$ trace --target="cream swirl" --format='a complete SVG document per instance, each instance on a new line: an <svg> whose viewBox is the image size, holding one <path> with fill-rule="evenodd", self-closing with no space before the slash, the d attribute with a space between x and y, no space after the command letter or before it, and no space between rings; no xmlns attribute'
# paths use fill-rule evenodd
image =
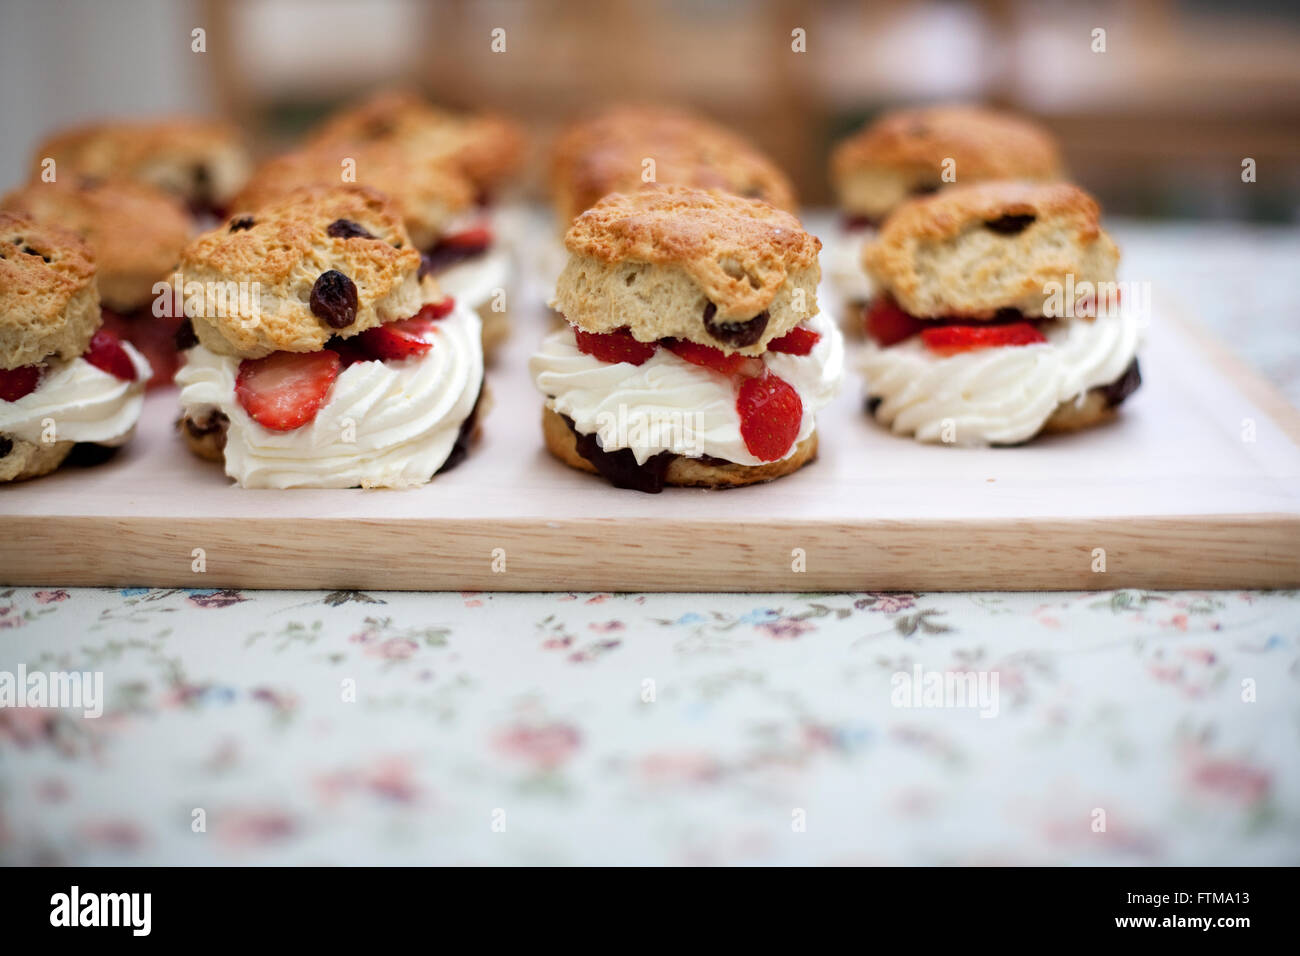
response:
<svg viewBox="0 0 1300 956"><path fill-rule="evenodd" d="M631 448L639 464L664 450L689 457L710 456L743 465L759 465L765 463L750 453L741 434L735 387L730 377L685 361L664 347L642 364L608 363L579 351L571 327L549 334L528 364L538 389L547 397L546 406L571 419L579 432L599 435L603 449ZM813 434L816 415L837 393L843 369L843 339L835 323L822 312L806 322L820 337L806 357L769 351L761 357L768 370L790 384L798 394L804 410L796 443ZM793 444L782 459L795 452Z"/></svg>
<svg viewBox="0 0 1300 956"><path fill-rule="evenodd" d="M1114 313L1092 319L1066 319L1043 323L1047 344L985 348L946 356L930 351L917 336L885 349L869 342L860 361L870 395L882 399L875 413L877 419L900 434L913 434L920 441L939 442L948 437L963 445L1014 444L1036 435L1061 402L1080 401L1089 389L1117 381L1134 358L1141 340L1141 322L1136 312L1122 307Z"/></svg>
<svg viewBox="0 0 1300 956"><path fill-rule="evenodd" d="M146 384L153 372L146 359L129 343L121 342L136 369L136 379L124 381L79 357L69 361L49 361L39 385L34 391L12 402L0 401L0 433L9 434L35 444L41 443L48 435L45 425L53 423L53 440L94 443L111 446L121 444L129 438L140 416Z"/></svg>
<svg viewBox="0 0 1300 956"><path fill-rule="evenodd" d="M176 379L183 408L194 419L203 420L215 409L229 418L225 450L225 473L246 488L289 488L404 487L426 483L448 459L461 427L477 402L483 379L480 319L470 308L458 303L451 313L436 323L429 337L434 346L425 355L403 360L356 362L340 372L324 405L311 422L291 431L272 431L252 420L234 397L240 359L216 355L199 345L189 350Z"/></svg>

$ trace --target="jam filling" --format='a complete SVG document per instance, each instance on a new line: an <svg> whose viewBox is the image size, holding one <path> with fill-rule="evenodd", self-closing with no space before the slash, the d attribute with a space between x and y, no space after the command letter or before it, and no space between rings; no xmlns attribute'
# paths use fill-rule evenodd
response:
<svg viewBox="0 0 1300 956"><path fill-rule="evenodd" d="M585 434L578 431L572 419L566 416L561 416L575 437L575 447L579 455L595 467L600 474L616 487L654 494L662 492L668 468L673 460L679 456L667 451L659 453L647 459L645 463L638 463L632 450L626 448L608 452L603 449L596 434Z"/></svg>
<svg viewBox="0 0 1300 956"><path fill-rule="evenodd" d="M150 363L153 373L145 388L150 390L170 385L180 364L175 338L185 320L180 310L173 310L174 316L154 316L151 303L127 313L117 313L105 307L102 311L102 328L107 329L120 339L127 341L139 351Z"/></svg>
<svg viewBox="0 0 1300 956"><path fill-rule="evenodd" d="M993 319L975 322L959 317L921 320L902 310L890 296L879 296L865 308L863 318L864 332L880 347L887 348L918 335L930 350L945 355L986 348L1042 344L1048 342L1040 328L1041 323L1052 320L1023 316L1018 310L1010 308L998 310Z"/></svg>

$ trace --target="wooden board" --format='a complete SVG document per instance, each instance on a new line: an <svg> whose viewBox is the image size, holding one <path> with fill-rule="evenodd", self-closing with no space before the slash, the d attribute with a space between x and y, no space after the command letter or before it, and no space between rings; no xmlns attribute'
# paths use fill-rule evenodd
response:
<svg viewBox="0 0 1300 956"><path fill-rule="evenodd" d="M769 591L925 589L1041 589L1274 587L1300 584L1300 416L1275 391L1176 316L1158 297L1143 361L1144 384L1116 425L1004 450L923 446L888 434L861 414L861 382L852 368L839 399L820 416L821 454L814 466L772 484L728 491L672 489L657 497L617 490L551 460L540 444L540 401L526 373L526 357L547 326L542 308L518 310L515 334L488 377L495 402L468 462L424 488L402 491L247 491L230 486L218 467L193 458L174 435L175 393L151 395L135 442L109 463L0 489L0 580L3 584L363 589ZM194 572L192 554L201 547L207 570ZM1243 440L1244 421L1254 421L1254 442ZM1097 548L1105 552L1105 572L1095 571Z"/></svg>

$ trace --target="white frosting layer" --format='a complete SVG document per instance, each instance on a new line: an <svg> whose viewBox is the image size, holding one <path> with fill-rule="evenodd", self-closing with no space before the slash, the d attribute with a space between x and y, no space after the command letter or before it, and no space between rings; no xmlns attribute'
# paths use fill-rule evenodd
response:
<svg viewBox="0 0 1300 956"><path fill-rule="evenodd" d="M497 289L505 289L509 276L510 268L508 251L498 242L493 244L484 254L458 264L433 277L442 291L474 310L491 299Z"/></svg>
<svg viewBox="0 0 1300 956"><path fill-rule="evenodd" d="M33 392L13 402L0 401L0 433L11 434L31 443L42 443L46 420L53 420L54 440L119 445L128 439L140 415L146 383L153 374L149 362L132 346L124 340L121 345L131 359L137 373L134 381L124 381L79 357L69 361L48 361L40 384Z"/></svg>
<svg viewBox="0 0 1300 956"><path fill-rule="evenodd" d="M861 258L864 245L874 237L876 231L867 227L848 231L841 225L834 239L830 244L825 256L826 274L839 294L849 303L864 303L872 299L872 283L865 270ZM846 321L859 322L861 317L855 314L843 316Z"/></svg>
<svg viewBox="0 0 1300 956"><path fill-rule="evenodd" d="M199 345L189 350L176 378L184 411L200 422L216 409L230 418L225 447L225 473L247 488L291 488L402 487L426 483L447 460L461 427L477 401L483 380L480 318L469 307L457 301L454 311L436 323L428 338L435 344L425 355L399 361L355 363L340 372L325 403L311 423L287 432L268 430L250 418L234 396L240 359L216 355Z"/></svg>
<svg viewBox="0 0 1300 956"><path fill-rule="evenodd" d="M875 417L898 433L913 434L919 441L942 442L946 421L951 421L955 445L1014 444L1036 435L1060 403L1081 400L1089 389L1116 381L1135 357L1142 338L1142 323L1135 311L1121 308L1116 313L1093 319L1063 319L1040 325L1049 343L981 349L945 356L927 349L919 335L886 349L869 342L860 359L869 394L882 398Z"/></svg>
<svg viewBox="0 0 1300 956"><path fill-rule="evenodd" d="M608 363L578 351L572 327L549 334L529 363L538 390L547 396L547 406L571 419L582 434L598 433L603 449L631 448L639 464L664 450L690 457L706 455L749 466L763 464L744 446L736 404L736 389L730 377L686 361L662 347L644 364ZM843 369L843 339L835 323L822 312L805 323L821 337L807 357L770 352L761 356L769 371L788 382L797 392L804 408L796 445L813 433L815 413L827 404L837 392Z"/></svg>

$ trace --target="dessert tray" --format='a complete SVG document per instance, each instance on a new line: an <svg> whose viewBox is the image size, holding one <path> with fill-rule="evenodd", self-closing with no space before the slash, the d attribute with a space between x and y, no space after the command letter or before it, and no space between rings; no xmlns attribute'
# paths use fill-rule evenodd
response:
<svg viewBox="0 0 1300 956"><path fill-rule="evenodd" d="M656 496L621 490L551 460L540 440L541 399L527 373L527 358L551 322L538 288L515 293L512 334L487 374L493 403L467 461L424 487L405 490L244 490L231 486L220 467L193 457L174 433L176 392L150 393L135 440L106 463L0 488L0 584L454 590L783 591L1279 587L1300 584L1300 413L1155 291L1140 388L1114 424L1011 448L979 449L927 446L892 435L865 416L852 347L842 393L819 417L820 453L816 463L774 483L721 491L670 489Z"/></svg>

